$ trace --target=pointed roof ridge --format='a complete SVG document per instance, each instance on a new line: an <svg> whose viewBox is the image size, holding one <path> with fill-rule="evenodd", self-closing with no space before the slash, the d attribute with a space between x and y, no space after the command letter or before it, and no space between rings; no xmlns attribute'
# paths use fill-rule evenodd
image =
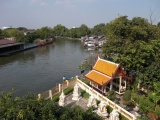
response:
<svg viewBox="0 0 160 120"><path fill-rule="evenodd" d="M117 68L120 64L107 60L103 59L99 57L98 61L99 60L103 60L101 61L107 62L112 64L117 65Z"/></svg>
<svg viewBox="0 0 160 120"><path fill-rule="evenodd" d="M115 75L115 73L120 66L121 65L107 60L102 59L99 57L98 56L97 60L94 65L92 69L93 69L100 72L105 74L109 76L112 76L114 73Z"/></svg>

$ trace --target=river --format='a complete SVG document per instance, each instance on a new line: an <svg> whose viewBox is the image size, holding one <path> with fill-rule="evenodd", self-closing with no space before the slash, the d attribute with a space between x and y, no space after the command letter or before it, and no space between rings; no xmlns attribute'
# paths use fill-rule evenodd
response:
<svg viewBox="0 0 160 120"><path fill-rule="evenodd" d="M32 49L26 51L20 52L8 57L1 57L0 60L0 92L4 91L8 92L14 89L14 95L17 96L22 96L31 93L37 94L47 90L53 87L57 84L62 82L62 77L65 76L69 78L80 74L80 70L78 68L84 58L85 59L88 55L88 54L84 49L82 46L80 41L76 40L58 40L52 44Z"/></svg>

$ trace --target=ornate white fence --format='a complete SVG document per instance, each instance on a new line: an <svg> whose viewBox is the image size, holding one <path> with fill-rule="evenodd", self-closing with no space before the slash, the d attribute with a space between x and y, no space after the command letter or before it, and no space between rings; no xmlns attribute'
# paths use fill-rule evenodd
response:
<svg viewBox="0 0 160 120"><path fill-rule="evenodd" d="M130 120L136 120L136 117L132 114L126 110L110 100L106 97L105 97L101 94L92 88L81 81L82 80L77 79L77 82L78 84L81 88L82 89L86 91L87 93L92 94L96 97L96 99L100 101L104 101L105 103L111 107L116 110L124 116Z"/></svg>

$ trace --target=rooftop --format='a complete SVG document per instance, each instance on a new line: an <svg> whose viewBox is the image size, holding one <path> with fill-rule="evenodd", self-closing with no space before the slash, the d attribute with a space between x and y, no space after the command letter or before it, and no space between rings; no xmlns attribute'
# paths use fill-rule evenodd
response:
<svg viewBox="0 0 160 120"><path fill-rule="evenodd" d="M86 78L96 83L101 86L108 84L110 81L114 79L114 76L120 76L124 77L124 72L121 66L119 65L121 64L117 64L113 62L109 61L99 58L98 58L94 66L90 72L84 76L86 77Z"/></svg>
<svg viewBox="0 0 160 120"><path fill-rule="evenodd" d="M0 47L1 45L12 44L16 42L10 40L4 39L0 39Z"/></svg>

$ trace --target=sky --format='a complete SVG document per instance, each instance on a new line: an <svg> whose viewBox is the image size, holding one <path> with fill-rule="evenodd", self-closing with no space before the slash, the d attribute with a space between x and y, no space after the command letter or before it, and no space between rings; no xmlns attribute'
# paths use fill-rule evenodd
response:
<svg viewBox="0 0 160 120"><path fill-rule="evenodd" d="M58 24L60 24L68 28L76 27L80 27L83 24L87 25L90 29L91 28L98 24L103 23L108 23L118 17L118 14L123 16L124 15L128 16L128 19L132 19L134 17L140 17L145 18L149 20L152 11L152 19L154 20L154 24L157 24L160 20L160 0L0 0L0 28L8 26L12 26L14 28L21 27L25 27L29 29L36 29L41 28L47 26L52 28Z"/></svg>

